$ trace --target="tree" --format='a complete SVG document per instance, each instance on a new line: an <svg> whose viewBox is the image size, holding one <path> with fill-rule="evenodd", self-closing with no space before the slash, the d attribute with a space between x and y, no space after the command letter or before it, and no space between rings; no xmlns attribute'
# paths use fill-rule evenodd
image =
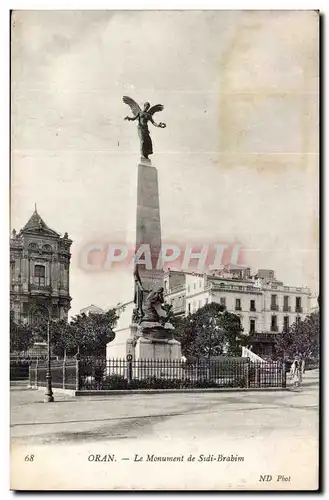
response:
<svg viewBox="0 0 329 500"><path fill-rule="evenodd" d="M239 316L232 313L226 312L224 307L217 303L212 303L204 306L196 312L178 320L175 326L175 338L181 342L182 354L187 358L209 358L221 355L235 356L240 354L240 346L246 344L246 338L242 335L243 330L241 324Z"/></svg>
<svg viewBox="0 0 329 500"><path fill-rule="evenodd" d="M50 340L52 347L52 351L54 355L66 357L66 355L75 355L78 349L74 331L71 324L64 320L50 322Z"/></svg>
<svg viewBox="0 0 329 500"><path fill-rule="evenodd" d="M75 352L79 348L80 353L86 355L91 355L100 356L105 355L106 349L106 344L112 341L115 337L114 328L118 319L117 313L115 309L111 309L103 314L89 314L88 316L84 314L78 315L71 320L70 327L66 341L67 341L67 348L71 353L75 348Z"/></svg>
<svg viewBox="0 0 329 500"><path fill-rule="evenodd" d="M100 356L105 355L106 348L106 344L114 339L115 335L113 331L118 318L115 309L111 309L103 314L81 314L73 317L69 323L66 320L50 321L50 343L52 347L52 353L58 356L72 356L76 355L78 351L83 355L93 356L91 355ZM40 341L47 341L47 320L41 321L33 327L34 338Z"/></svg>
<svg viewBox="0 0 329 500"><path fill-rule="evenodd" d="M32 329L25 325L19 323L15 323L14 319L10 316L10 352L26 352L33 344L33 340Z"/></svg>
<svg viewBox="0 0 329 500"><path fill-rule="evenodd" d="M292 359L299 354L305 360L312 358L317 360L319 359L320 345L320 319L319 312L314 312L303 321L295 322L288 331L284 331L279 334L276 340L275 348L276 356L284 358Z"/></svg>

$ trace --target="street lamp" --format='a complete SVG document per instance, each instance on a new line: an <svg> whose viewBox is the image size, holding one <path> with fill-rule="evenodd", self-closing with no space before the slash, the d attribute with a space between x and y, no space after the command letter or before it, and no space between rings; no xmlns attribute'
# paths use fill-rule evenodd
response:
<svg viewBox="0 0 329 500"><path fill-rule="evenodd" d="M51 320L50 315L50 311L49 307L43 304L37 304L33 309L32 313L37 308L44 308L47 312L48 316L47 321L47 350L48 354L47 358L46 385L45 397L44 402L54 402L52 387L51 364L51 360L50 337L50 322Z"/></svg>

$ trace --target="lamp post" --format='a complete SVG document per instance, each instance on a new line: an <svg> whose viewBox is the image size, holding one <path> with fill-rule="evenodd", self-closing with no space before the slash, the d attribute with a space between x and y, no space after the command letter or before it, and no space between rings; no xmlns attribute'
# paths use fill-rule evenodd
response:
<svg viewBox="0 0 329 500"><path fill-rule="evenodd" d="M51 359L50 338L50 311L49 307L43 304L38 304L33 308L32 313L34 312L36 308L44 308L47 312L47 359L46 382L46 388L44 402L54 402L52 387L51 363Z"/></svg>
<svg viewBox="0 0 329 500"><path fill-rule="evenodd" d="M50 338L50 311L48 307L46 306L48 312L47 329L47 340L48 358L47 363L46 382L46 386L45 397L44 402L54 402L52 387L51 365L51 359Z"/></svg>

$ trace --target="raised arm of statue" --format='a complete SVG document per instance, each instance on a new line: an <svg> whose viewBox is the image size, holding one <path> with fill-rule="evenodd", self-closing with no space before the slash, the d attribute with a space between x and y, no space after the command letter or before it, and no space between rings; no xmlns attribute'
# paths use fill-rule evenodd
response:
<svg viewBox="0 0 329 500"><path fill-rule="evenodd" d="M166 126L166 124L162 122L158 122L160 123L158 124L154 121L152 115L149 119L150 122L156 127L161 128L165 128Z"/></svg>

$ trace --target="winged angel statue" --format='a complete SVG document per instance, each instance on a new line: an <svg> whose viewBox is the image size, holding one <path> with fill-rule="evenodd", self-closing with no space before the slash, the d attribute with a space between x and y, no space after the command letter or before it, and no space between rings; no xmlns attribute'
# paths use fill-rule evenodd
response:
<svg viewBox="0 0 329 500"><path fill-rule="evenodd" d="M163 128L167 127L165 123L161 122L158 124L154 122L153 117L154 113L161 111L164 109L163 105L159 104L150 107L150 103L146 102L145 101L143 111L140 107L132 98L125 96L124 95L123 100L125 104L129 105L133 113L134 117L125 116L125 120L132 121L138 120L138 133L140 140L141 150L141 154L144 158L148 159L149 155L153 153L152 141L150 135L148 127L149 120L155 127Z"/></svg>

